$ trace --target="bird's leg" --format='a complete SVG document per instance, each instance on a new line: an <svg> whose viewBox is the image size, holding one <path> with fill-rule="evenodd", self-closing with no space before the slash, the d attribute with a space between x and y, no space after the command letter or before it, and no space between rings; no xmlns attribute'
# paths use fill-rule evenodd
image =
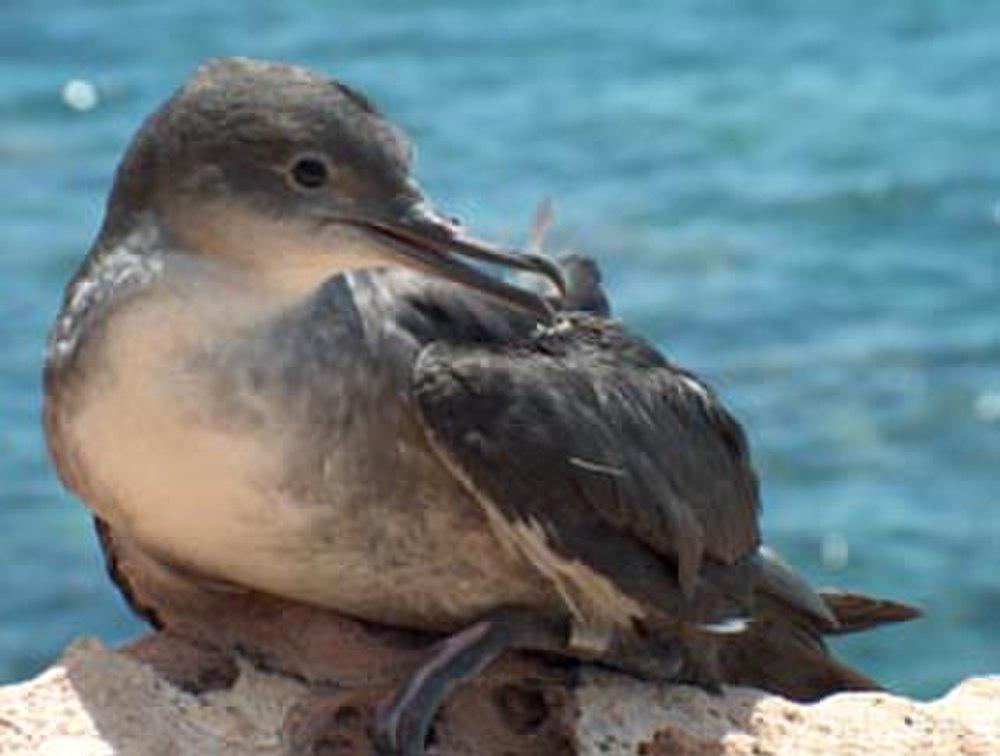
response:
<svg viewBox="0 0 1000 756"><path fill-rule="evenodd" d="M479 673L507 649L516 649L557 652L565 650L569 636L569 623L545 620L521 610L499 610L437 644L430 659L419 668L396 693L391 701L381 707L376 717L375 746L381 753L417 756L423 753L427 735L435 715L451 689L458 683Z"/></svg>

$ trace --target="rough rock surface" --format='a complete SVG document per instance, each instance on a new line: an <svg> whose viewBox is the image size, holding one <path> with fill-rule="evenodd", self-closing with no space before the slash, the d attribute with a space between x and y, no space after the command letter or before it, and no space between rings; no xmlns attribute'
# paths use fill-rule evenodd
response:
<svg viewBox="0 0 1000 756"><path fill-rule="evenodd" d="M814 754L897 753L1000 754L1000 679L969 679L939 701L924 704L886 694L842 694L812 705L800 705L752 689L730 688L719 698L686 686L653 686L604 673L586 672L576 690L576 711L568 725L576 742L561 749L530 750L552 756L571 750L584 754ZM0 754L38 754L42 756L93 756L109 754L282 754L288 752L286 715L310 717L306 689L297 681L257 670L242 662L233 686L194 695L165 682L152 668L89 639L71 646L59 664L31 681L0 689ZM343 721L344 737L326 742L328 753L364 753L354 732L361 724L348 712ZM443 754L469 753L468 749L448 745L447 738L431 751ZM475 753L489 753L496 750L483 743Z"/></svg>

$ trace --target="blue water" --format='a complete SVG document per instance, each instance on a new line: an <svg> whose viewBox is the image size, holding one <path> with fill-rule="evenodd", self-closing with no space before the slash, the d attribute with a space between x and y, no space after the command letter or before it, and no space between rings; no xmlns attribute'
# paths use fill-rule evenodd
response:
<svg viewBox="0 0 1000 756"><path fill-rule="evenodd" d="M573 246L601 258L618 311L631 325L716 384L748 428L763 482L766 537L813 580L904 598L926 608L926 620L838 643L845 657L908 694L933 697L971 673L1000 673L1000 3L989 0L803 3L793 0L748 3L406 2L249 2L61 2L3 4L0 44L0 600L0 681L32 675L80 633L117 641L140 632L104 576L85 510L61 489L45 456L39 425L39 372L43 340L62 287L97 229L112 169L139 120L209 55L242 54L300 62L336 75L370 94L418 142L420 179L438 202L484 235L517 242L538 200L551 195L559 210L554 246ZM64 86L77 78L76 93L76 109L67 105Z"/></svg>

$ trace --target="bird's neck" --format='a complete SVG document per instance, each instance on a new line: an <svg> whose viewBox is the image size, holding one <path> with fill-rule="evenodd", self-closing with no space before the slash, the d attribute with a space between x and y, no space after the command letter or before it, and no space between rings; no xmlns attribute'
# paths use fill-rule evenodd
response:
<svg viewBox="0 0 1000 756"><path fill-rule="evenodd" d="M124 302L160 282L163 272L163 256L157 252L162 240L156 225L142 223L133 232L126 234L102 233L65 291L62 307L49 336L46 359L46 373L60 373L76 363L84 346L103 328L110 313Z"/></svg>
<svg viewBox="0 0 1000 756"><path fill-rule="evenodd" d="M89 383L125 360L137 367L183 360L183 355L249 330L292 309L313 295L305 280L279 280L248 274L228 260L168 250L168 244L154 225L145 225L131 233L114 239L100 239L67 289L63 305L49 338L45 370L46 394L54 395L75 384Z"/></svg>

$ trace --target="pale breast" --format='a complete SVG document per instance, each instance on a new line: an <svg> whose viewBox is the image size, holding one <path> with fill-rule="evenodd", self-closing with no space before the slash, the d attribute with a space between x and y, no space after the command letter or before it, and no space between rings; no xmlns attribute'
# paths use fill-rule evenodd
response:
<svg viewBox="0 0 1000 756"><path fill-rule="evenodd" d="M499 544L479 507L460 488L429 451L401 396L337 396L335 375L326 384L335 387L321 392L313 383L341 363L320 360L291 370L274 360L291 359L276 353L265 363L268 347L250 336L258 326L235 297L199 302L152 295L116 314L103 336L100 356L85 383L66 431L94 492L86 504L151 551L208 576L338 609L371 620L435 629L451 629L499 604L557 605L551 590L523 560ZM201 359L213 349L206 332L227 343L224 360ZM357 374L370 385L374 385L369 366Z"/></svg>

